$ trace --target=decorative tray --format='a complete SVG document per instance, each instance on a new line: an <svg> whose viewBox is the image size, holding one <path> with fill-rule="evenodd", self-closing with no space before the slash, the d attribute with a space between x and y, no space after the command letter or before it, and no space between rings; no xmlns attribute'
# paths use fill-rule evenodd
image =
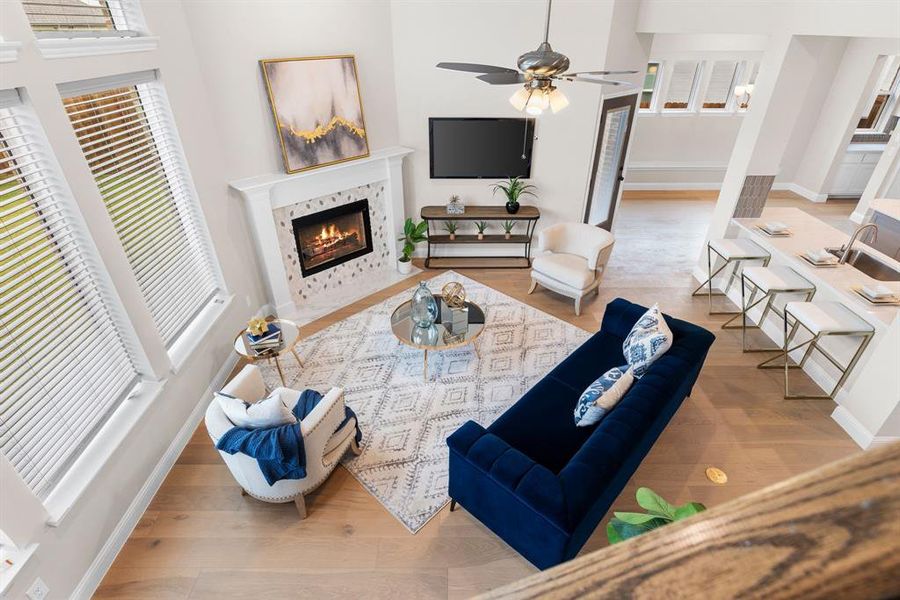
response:
<svg viewBox="0 0 900 600"><path fill-rule="evenodd" d="M861 287L851 287L850 289L863 299L870 304L877 306L900 306L900 298L896 295L890 297L886 297L882 299L873 299L869 297L863 292Z"/></svg>
<svg viewBox="0 0 900 600"><path fill-rule="evenodd" d="M769 237L790 237L794 234L788 229L777 232L772 232L767 229L762 225L757 225L754 227L765 235Z"/></svg>
<svg viewBox="0 0 900 600"><path fill-rule="evenodd" d="M815 262L805 255L806 254L800 254L796 255L803 260L808 264L816 268L833 268L838 266L839 262L827 263L819 263Z"/></svg>

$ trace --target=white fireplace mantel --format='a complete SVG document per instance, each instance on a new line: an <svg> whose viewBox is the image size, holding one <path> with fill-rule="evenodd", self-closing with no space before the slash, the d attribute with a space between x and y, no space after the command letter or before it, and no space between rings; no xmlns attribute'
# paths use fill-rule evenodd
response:
<svg viewBox="0 0 900 600"><path fill-rule="evenodd" d="M271 305L279 315L302 322L307 322L402 279L394 271L372 279L381 283L380 287L369 290L358 285L342 294L330 295L327 301L314 306L297 306L292 299L289 283L277 237L273 210L376 182L385 182L384 192L388 224L394 232L401 232L405 218L402 169L403 158L413 151L409 148L397 146L374 151L367 157L294 174L274 173L239 180L228 183L245 201L257 248L264 270ZM396 264L397 244L390 244L390 265Z"/></svg>

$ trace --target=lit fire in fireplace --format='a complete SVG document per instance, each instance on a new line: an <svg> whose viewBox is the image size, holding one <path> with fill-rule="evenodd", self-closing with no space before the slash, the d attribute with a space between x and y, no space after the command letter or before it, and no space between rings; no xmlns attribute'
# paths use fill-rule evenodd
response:
<svg viewBox="0 0 900 600"><path fill-rule="evenodd" d="M318 239L323 242L331 240L338 240L342 239L347 236L334 224L330 224L329 226L322 226L321 232L318 236Z"/></svg>
<svg viewBox="0 0 900 600"><path fill-rule="evenodd" d="M314 237L307 242L303 244L303 254L308 257L315 257L325 255L339 250L349 246L357 246L359 243L359 234L357 230L346 231L342 230L337 224L331 224L323 225L320 232Z"/></svg>

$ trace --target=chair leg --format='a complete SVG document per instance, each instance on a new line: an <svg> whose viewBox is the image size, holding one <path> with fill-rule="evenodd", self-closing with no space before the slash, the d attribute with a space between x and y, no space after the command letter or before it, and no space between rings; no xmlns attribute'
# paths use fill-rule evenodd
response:
<svg viewBox="0 0 900 600"><path fill-rule="evenodd" d="M538 283L536 280L532 279L532 282L528 292L529 295L533 293L537 287Z"/></svg>
<svg viewBox="0 0 900 600"><path fill-rule="evenodd" d="M455 509L457 505L457 504L456 500L451 498L450 506L450 510L452 513Z"/></svg>
<svg viewBox="0 0 900 600"><path fill-rule="evenodd" d="M247 491L243 488L241 488L241 496L244 497L249 495Z"/></svg>
<svg viewBox="0 0 900 600"><path fill-rule="evenodd" d="M358 443L354 437L351 441L350 448L351 452L358 457L361 453L361 449Z"/></svg>
<svg viewBox="0 0 900 600"><path fill-rule="evenodd" d="M299 517L302 520L307 517L307 513L305 500L304 496L301 494L294 498L294 503L296 507Z"/></svg>

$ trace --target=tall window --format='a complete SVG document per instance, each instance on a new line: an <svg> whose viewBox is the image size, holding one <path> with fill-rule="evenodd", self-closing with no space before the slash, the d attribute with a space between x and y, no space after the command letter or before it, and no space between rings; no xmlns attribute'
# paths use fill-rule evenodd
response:
<svg viewBox="0 0 900 600"><path fill-rule="evenodd" d="M672 68L663 108L670 110L689 110L701 64L697 61L682 61L675 62Z"/></svg>
<svg viewBox="0 0 900 600"><path fill-rule="evenodd" d="M21 103L16 91L0 91L0 329L0 449L36 495L44 500L68 468L140 379L126 346L123 335L111 313L109 301L84 238L71 199L62 191L38 123L30 110Z"/></svg>
<svg viewBox="0 0 900 600"><path fill-rule="evenodd" d="M659 77L660 63L656 62L652 62L648 64L643 83L639 108L645 110L651 109L652 105L653 97L657 88Z"/></svg>
<svg viewBox="0 0 900 600"><path fill-rule="evenodd" d="M702 108L709 110L724 110L728 105L735 83L735 78L738 64L737 61L713 61L708 84L703 99Z"/></svg>
<svg viewBox="0 0 900 600"><path fill-rule="evenodd" d="M157 81L154 73L143 73L112 86L110 81L88 82L63 89L65 106L76 134L156 325L167 346L171 346L193 320L220 292L219 275L162 85ZM84 93L66 94L78 87Z"/></svg>
<svg viewBox="0 0 900 600"><path fill-rule="evenodd" d="M883 71L873 99L857 124L857 129L878 130L883 122L886 108L894 104L892 100L897 91L900 80L900 67L896 66L889 60L893 57L888 57L889 62Z"/></svg>
<svg viewBox="0 0 900 600"><path fill-rule="evenodd" d="M79 35L102 36L127 36L136 35L137 23L138 18L134 12L135 7L131 5L135 0L22 0L23 7L34 32L42 37L73 36Z"/></svg>

